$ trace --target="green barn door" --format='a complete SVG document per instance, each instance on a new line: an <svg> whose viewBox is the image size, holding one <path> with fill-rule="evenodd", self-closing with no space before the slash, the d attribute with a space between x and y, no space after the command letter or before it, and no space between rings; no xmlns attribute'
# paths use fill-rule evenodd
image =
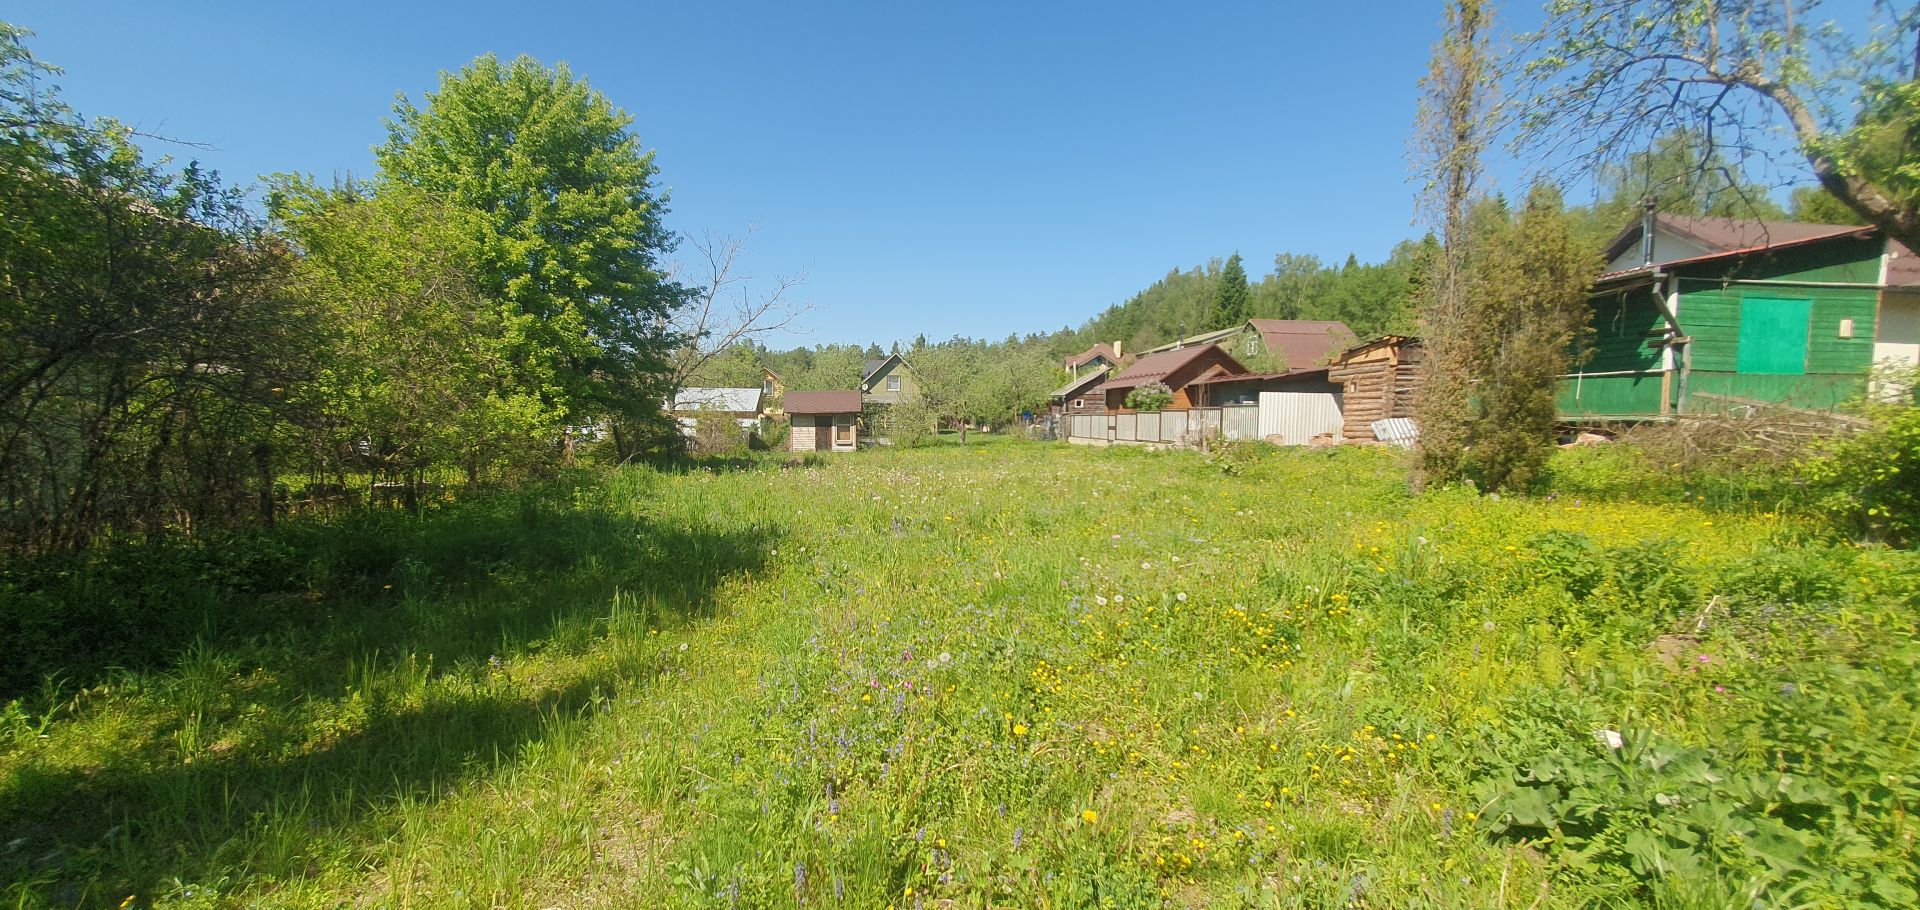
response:
<svg viewBox="0 0 1920 910"><path fill-rule="evenodd" d="M1737 369L1739 373L1785 375L1805 374L1812 300L1745 296L1741 300L1737 358Z"/></svg>

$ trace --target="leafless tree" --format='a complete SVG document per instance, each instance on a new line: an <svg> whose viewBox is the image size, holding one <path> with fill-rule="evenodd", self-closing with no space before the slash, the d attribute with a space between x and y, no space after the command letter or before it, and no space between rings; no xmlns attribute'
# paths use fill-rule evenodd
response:
<svg viewBox="0 0 1920 910"><path fill-rule="evenodd" d="M779 276L757 287L753 276L741 271L747 242L753 230L751 226L743 237L710 232L689 243L695 254L692 264L681 263L676 273L698 272L698 290L670 321L670 331L688 340L673 355L668 400L686 386L713 359L742 343L789 330L798 318L813 309L811 303L794 299L794 291L804 283L804 276Z"/></svg>

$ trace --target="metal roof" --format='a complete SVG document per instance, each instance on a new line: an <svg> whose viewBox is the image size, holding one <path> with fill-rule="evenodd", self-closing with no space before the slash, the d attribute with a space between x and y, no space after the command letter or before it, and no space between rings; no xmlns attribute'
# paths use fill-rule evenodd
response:
<svg viewBox="0 0 1920 910"><path fill-rule="evenodd" d="M1304 320L1250 319L1249 324L1261 334L1266 351L1280 355L1285 365L1292 369L1304 369L1322 364L1359 340L1357 336L1344 322L1336 320Z"/></svg>
<svg viewBox="0 0 1920 910"><path fill-rule="evenodd" d="M1106 378L1105 372L1096 370L1076 378L1051 394L1051 398L1065 398L1092 385L1097 384Z"/></svg>
<svg viewBox="0 0 1920 910"><path fill-rule="evenodd" d="M1210 351L1220 352L1235 373L1244 374L1246 369L1216 345L1207 344L1144 355L1112 380L1099 387L1104 390L1119 390L1133 388L1150 382L1157 381L1192 362Z"/></svg>
<svg viewBox="0 0 1920 910"><path fill-rule="evenodd" d="M830 390L826 391L788 391L783 398L783 409L790 414L829 414L856 413L862 410L862 394L856 390Z"/></svg>
<svg viewBox="0 0 1920 910"><path fill-rule="evenodd" d="M1329 372L1329 367L1313 367L1304 369L1257 373L1221 374L1206 376L1190 381L1187 385L1201 385L1245 381L1254 381L1301 378L1319 375L1323 376Z"/></svg>
<svg viewBox="0 0 1920 910"><path fill-rule="evenodd" d="M1066 362L1069 369L1074 368L1091 360L1096 356L1103 357L1111 363L1118 363L1120 357L1107 342L1098 342L1085 351L1068 358Z"/></svg>
<svg viewBox="0 0 1920 910"><path fill-rule="evenodd" d="M673 400L671 410L676 412L707 411L733 413L754 413L759 411L762 392L761 388L688 388L680 391Z"/></svg>
<svg viewBox="0 0 1920 910"><path fill-rule="evenodd" d="M1602 274L1596 278L1596 284L1653 274L1659 267L1698 263L1773 249L1786 248L1849 236L1866 236L1880 233L1875 226L1822 224L1761 220L1736 221L1728 218L1664 215L1656 215L1656 230L1665 231L1712 250L1704 255L1661 260L1656 246L1656 261L1651 265L1641 265ZM1889 239L1886 286L1893 287L1920 286L1920 261L1906 245ZM1640 241L1642 223L1637 219L1617 233L1604 252L1611 261Z"/></svg>

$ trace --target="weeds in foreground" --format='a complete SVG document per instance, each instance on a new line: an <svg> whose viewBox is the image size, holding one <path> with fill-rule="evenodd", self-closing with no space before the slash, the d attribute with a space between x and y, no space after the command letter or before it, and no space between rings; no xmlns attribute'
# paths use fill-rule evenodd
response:
<svg viewBox="0 0 1920 910"><path fill-rule="evenodd" d="M1552 496L1496 499L1454 490L1411 499L1392 459L1371 451L1268 453L1224 474L1195 455L1010 444L867 452L784 468L778 459L664 473L632 467L524 496L457 504L418 522L303 532L294 580L225 585L212 601L238 614L176 630L139 666L30 689L0 711L0 880L17 906L400 906L942 907L1719 906L1898 905L1915 883L1908 817L1916 779L1913 555L1846 544L1750 487L1740 495L1646 486L1616 454L1562 453ZM99 566L82 580L33 588L43 610L127 575ZM132 604L192 587L162 572Z"/></svg>

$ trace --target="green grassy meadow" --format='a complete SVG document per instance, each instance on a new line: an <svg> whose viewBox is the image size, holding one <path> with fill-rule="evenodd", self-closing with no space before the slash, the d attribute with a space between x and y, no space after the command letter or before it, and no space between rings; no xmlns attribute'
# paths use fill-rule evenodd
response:
<svg viewBox="0 0 1920 910"><path fill-rule="evenodd" d="M1920 768L1919 559L1842 540L1766 484L1665 476L1619 449L1560 453L1550 496L1497 499L1454 490L1412 497L1394 454L1350 448L1218 458L976 438L976 442L785 463L784 454L671 471L637 467L578 474L535 490L439 502L422 517L378 512L228 542L6 567L0 589L41 658L22 653L0 716L0 907L876 907L880 908L1905 906L1920 886L1913 849Z"/></svg>

